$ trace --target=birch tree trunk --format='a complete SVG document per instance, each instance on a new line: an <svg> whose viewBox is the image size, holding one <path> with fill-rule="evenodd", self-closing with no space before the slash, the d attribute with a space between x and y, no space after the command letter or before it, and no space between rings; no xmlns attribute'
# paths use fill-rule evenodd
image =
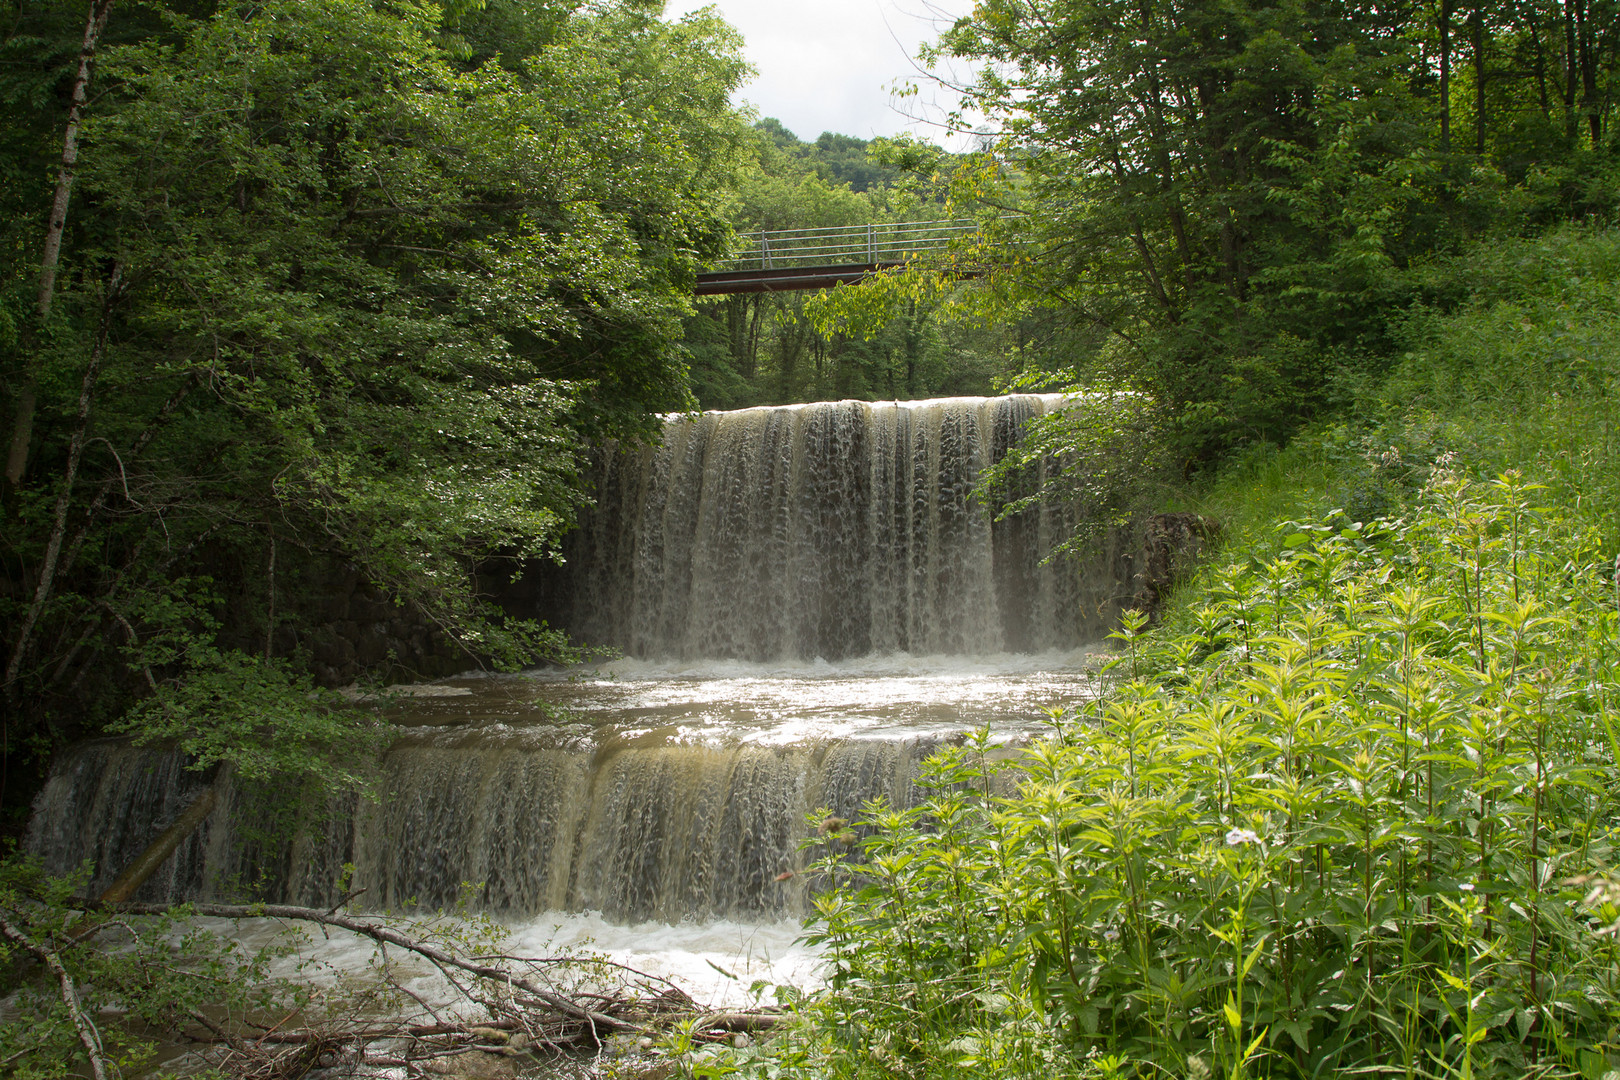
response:
<svg viewBox="0 0 1620 1080"><path fill-rule="evenodd" d="M95 52L115 0L91 0L65 130L57 183L47 228L36 300L36 328L42 329L51 312L62 243L78 154L78 131L88 91ZM6 478L13 487L19 484L27 466L37 401L36 394L41 362L35 349L19 391L6 467Z"/></svg>

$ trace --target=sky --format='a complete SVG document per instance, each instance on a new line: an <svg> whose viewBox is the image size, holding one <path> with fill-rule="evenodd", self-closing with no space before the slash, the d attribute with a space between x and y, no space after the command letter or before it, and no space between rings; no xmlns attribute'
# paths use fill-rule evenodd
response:
<svg viewBox="0 0 1620 1080"><path fill-rule="evenodd" d="M957 17L971 12L974 0L712 0L724 19L743 34L746 54L758 74L738 95L738 101L753 104L761 117L775 117L802 140L812 141L825 130L865 138L909 132L956 149L961 140L948 138L939 122L956 101L949 91L928 82L914 61L920 43L931 42ZM703 0L668 0L665 17L672 19L707 5ZM896 84L919 83L919 95L902 100L891 97ZM933 123L911 119L919 114Z"/></svg>

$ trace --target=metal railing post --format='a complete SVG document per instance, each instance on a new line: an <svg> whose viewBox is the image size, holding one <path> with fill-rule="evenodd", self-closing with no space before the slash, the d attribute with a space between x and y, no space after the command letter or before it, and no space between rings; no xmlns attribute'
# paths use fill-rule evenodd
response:
<svg viewBox="0 0 1620 1080"><path fill-rule="evenodd" d="M768 238L766 232L762 229L760 233L761 256L764 269L774 269L771 257Z"/></svg>

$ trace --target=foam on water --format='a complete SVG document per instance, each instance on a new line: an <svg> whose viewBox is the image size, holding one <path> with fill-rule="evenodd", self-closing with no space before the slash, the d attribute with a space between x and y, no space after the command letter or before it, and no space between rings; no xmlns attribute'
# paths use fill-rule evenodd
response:
<svg viewBox="0 0 1620 1080"><path fill-rule="evenodd" d="M618 925L595 912L551 913L531 919L504 922L506 955L518 958L601 958L630 970L614 970L603 987L620 978L627 987L646 982L656 994L667 979L703 1006L727 1009L772 1002L777 985L809 990L820 983L821 952L800 941L804 929L798 921L784 919L759 922L715 921ZM293 978L323 987L364 986L375 979L380 952L372 939L337 928L322 933L280 920L197 918L195 924L218 935L235 938L249 951L284 940L298 943L292 954L273 962L273 977ZM387 955L391 972L402 985L437 1008L452 1008L465 1002L435 966L406 951L392 948ZM559 979L575 977L554 966L552 970ZM410 922L398 928L411 935Z"/></svg>
<svg viewBox="0 0 1620 1080"><path fill-rule="evenodd" d="M1093 696L1100 650L1092 646L1044 653L960 657L885 653L838 661L655 661L624 659L567 670L534 671L512 676L471 673L438 683L439 693L415 695L397 704L393 716L408 726L512 733L545 730L576 740L661 740L678 745L788 745L806 740L939 737L988 725L1000 741L1025 739L1040 730L1046 710Z"/></svg>

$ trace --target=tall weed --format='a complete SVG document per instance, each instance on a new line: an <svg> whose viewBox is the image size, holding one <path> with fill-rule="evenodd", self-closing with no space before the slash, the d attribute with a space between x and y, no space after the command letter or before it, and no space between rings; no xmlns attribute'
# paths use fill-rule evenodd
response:
<svg viewBox="0 0 1620 1080"><path fill-rule="evenodd" d="M815 935L830 955L830 988L814 1006L822 1042L812 1070L822 1075L1321 1077L1356 1071L1416 1077L1602 1075L1610 1069L1617 1009L1613 956L1570 877L1611 864L1620 787L1610 740L1617 719L1610 670L1620 621L1596 540L1515 474L1475 484L1440 467L1411 515L1365 526L1289 525L1278 557L1228 566L1184 624L1138 642L1120 662L1140 669L1093 710L1059 716L1055 735L1012 763L996 761L973 739L930 764L931 800L909 811L872 805L860 860L833 854L819 868L836 885L820 897ZM999 797L989 774L1004 767L1019 773L1016 797Z"/></svg>
<svg viewBox="0 0 1620 1080"><path fill-rule="evenodd" d="M1190 506L1224 519L1229 555L1149 635L1128 622L1113 690L1103 701L1054 717L1053 736L1011 764L967 743L930 764L931 801L906 811L870 806L863 852L827 858L813 936L828 949L830 988L805 1003L805 1024L770 1046L704 1057L695 1072L842 1077L1329 1077L1612 1077L1620 1060L1620 976L1614 932L1620 900L1588 884L1614 865L1620 807L1620 587L1610 559L1620 528L1620 455L1614 403L1620 384L1620 233L1573 229L1476 253L1442 272L1473 296L1453 311L1414 313L1404 365L1378 393L1279 452L1256 448ZM1016 770L1018 795L1007 798L991 773Z"/></svg>

